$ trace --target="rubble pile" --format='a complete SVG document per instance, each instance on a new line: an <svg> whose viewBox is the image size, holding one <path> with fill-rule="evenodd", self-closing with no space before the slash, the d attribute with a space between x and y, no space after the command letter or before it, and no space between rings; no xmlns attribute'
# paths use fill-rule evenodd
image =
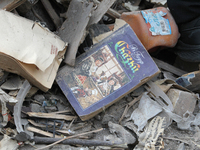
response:
<svg viewBox="0 0 200 150"><path fill-rule="evenodd" d="M169 15L167 8L166 0L46 0L1 0L0 5L0 15L1 19L0 32L0 131L0 150L10 149L15 150L38 149L65 149L100 150L104 149L149 150L161 149L196 150L200 149L200 134L199 76L200 72L197 63L193 64L180 61L169 49L177 43L159 45L159 40L154 46L146 44L139 27L135 29L126 21L126 15L141 15L146 13L141 20L145 23L145 19L152 23L148 18L149 12L144 10L163 10L152 17L158 16L165 21ZM119 37L125 34L125 29L134 29L134 38L138 37L139 44L127 44L123 38L113 49L118 52L114 53L109 52L115 42L114 37ZM148 31L148 36L161 38L166 35L175 42L179 36L178 30L175 25L171 25L173 33L168 34L166 30L161 33ZM123 70L131 66L132 76ZM131 79L136 80L128 86ZM94 53L90 53L94 49L99 49ZM142 65L146 65L141 74ZM137 78L141 79L135 84ZM141 49L146 49L145 54ZM133 38L129 34L128 39ZM153 27L151 23L147 26ZM127 63L128 59L133 61Z"/></svg>

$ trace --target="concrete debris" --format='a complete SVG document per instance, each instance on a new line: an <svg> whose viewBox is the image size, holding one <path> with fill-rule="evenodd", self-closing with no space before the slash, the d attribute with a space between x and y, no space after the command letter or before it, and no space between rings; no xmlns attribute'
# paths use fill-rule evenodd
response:
<svg viewBox="0 0 200 150"><path fill-rule="evenodd" d="M19 76L14 75L14 76L9 77L9 79L1 85L1 89L4 90L19 90L21 87L23 82L22 81Z"/></svg>
<svg viewBox="0 0 200 150"><path fill-rule="evenodd" d="M106 141L117 142L117 143L126 144L132 144L136 143L136 137L135 137L123 127L121 125L110 122L108 122L109 129L110 133L111 133L113 134L106 137L105 138Z"/></svg>
<svg viewBox="0 0 200 150"><path fill-rule="evenodd" d="M192 126L196 126L200 125L199 120L200 122L199 114L196 115L196 116L192 113L188 111L186 111L183 115L183 117L180 116L174 113L167 111L166 112L172 120L173 119L176 123L177 121L177 126L179 129L186 130L193 130L192 127Z"/></svg>
<svg viewBox="0 0 200 150"><path fill-rule="evenodd" d="M191 93L184 91L172 88L167 92L167 95L172 102L174 109L174 111L173 112L178 115L182 117L185 112L186 114L186 111L188 111L192 113L194 111L196 103L198 99L197 95L196 95L193 93Z"/></svg>
<svg viewBox="0 0 200 150"><path fill-rule="evenodd" d="M167 0L35 0L0 0L0 9L1 21L0 36L1 40L0 45L0 150L40 150L44 149L75 150L100 150L104 149L115 150L159 150L163 149L182 150L200 149L200 77L199 62L194 63L185 61L180 58L173 52L181 31L174 20L171 12L167 8ZM151 23L151 16L155 17L160 18L159 22ZM64 86L69 79L69 89ZM66 70L60 73L58 72L67 66ZM133 84L135 89L128 90ZM130 43L125 41L133 38ZM96 48L100 51L91 51ZM155 71L153 75L148 74Z"/></svg>
<svg viewBox="0 0 200 150"><path fill-rule="evenodd" d="M141 98L140 101L138 108L136 110L135 109L131 115L130 119L134 121L134 122L138 127L138 131L144 130L143 129L147 123L149 119L153 118L154 117L161 112L162 112L162 107L156 102L151 99L147 94L148 93L144 93Z"/></svg>
<svg viewBox="0 0 200 150"><path fill-rule="evenodd" d="M178 146L177 150L185 150L185 146L184 143L182 143Z"/></svg>

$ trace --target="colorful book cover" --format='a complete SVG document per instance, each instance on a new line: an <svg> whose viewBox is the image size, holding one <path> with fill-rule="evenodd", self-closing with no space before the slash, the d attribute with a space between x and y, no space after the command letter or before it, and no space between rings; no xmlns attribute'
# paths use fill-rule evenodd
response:
<svg viewBox="0 0 200 150"><path fill-rule="evenodd" d="M57 75L56 80L59 86L69 101L76 112L83 121L89 119L100 112L104 109L112 104L144 83L160 72L158 68L135 34L134 32L128 24L126 24L99 43L91 48L92 49L77 58L75 67L71 67L66 65L59 70Z"/></svg>

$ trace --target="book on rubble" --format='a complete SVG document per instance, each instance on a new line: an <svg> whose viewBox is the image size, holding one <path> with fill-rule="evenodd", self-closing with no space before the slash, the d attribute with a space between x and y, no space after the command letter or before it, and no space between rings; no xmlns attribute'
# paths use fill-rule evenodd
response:
<svg viewBox="0 0 200 150"><path fill-rule="evenodd" d="M122 27L103 40L99 43L95 45L88 51L77 58L75 67L71 67L66 65L61 68L58 72L56 79L59 86L78 115L83 121L91 118L100 112L140 86L149 80L160 72L158 68L144 47L139 40L134 32L128 24L127 24Z"/></svg>

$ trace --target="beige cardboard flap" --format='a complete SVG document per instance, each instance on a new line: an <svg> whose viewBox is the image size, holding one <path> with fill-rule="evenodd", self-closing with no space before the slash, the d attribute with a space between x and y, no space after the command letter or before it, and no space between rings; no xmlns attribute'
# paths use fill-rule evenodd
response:
<svg viewBox="0 0 200 150"><path fill-rule="evenodd" d="M0 10L0 16L1 20L0 29L0 52L4 53L26 64L32 64L37 66L40 70L44 72L53 62L59 51L63 51L66 47L66 43L61 40L60 38L37 23L22 17L18 16L15 15L9 12L2 10Z"/></svg>

